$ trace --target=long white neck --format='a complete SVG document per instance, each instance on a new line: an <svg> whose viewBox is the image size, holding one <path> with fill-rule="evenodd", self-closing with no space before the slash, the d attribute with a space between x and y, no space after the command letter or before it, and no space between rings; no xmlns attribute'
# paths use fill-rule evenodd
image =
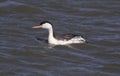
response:
<svg viewBox="0 0 120 76"><path fill-rule="evenodd" d="M50 43L54 43L56 40L54 37L53 33L53 29L51 28L49 28L48 31L49 32L48 39L49 44Z"/></svg>
<svg viewBox="0 0 120 76"><path fill-rule="evenodd" d="M49 34L48 37L50 39L54 38L53 33L53 29L51 28L49 29L48 30Z"/></svg>

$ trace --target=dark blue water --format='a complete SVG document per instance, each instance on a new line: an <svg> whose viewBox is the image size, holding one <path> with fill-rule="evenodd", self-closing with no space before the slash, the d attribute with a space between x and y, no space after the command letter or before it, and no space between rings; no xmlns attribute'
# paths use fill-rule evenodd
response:
<svg viewBox="0 0 120 76"><path fill-rule="evenodd" d="M120 1L118 0L106 0L102 1L98 0L52 0L49 1L47 0L0 0L0 76L120 76L120 9ZM47 30L34 29L30 28L35 25L37 25L42 21L46 20L50 21L53 25L54 30L56 34L61 33L59 34L70 33L75 33L79 34L84 37L87 41L85 44L76 44L68 46L55 46L51 48L49 44L43 41L48 38L47 37L48 33ZM37 40L37 38L39 38L42 40Z"/></svg>

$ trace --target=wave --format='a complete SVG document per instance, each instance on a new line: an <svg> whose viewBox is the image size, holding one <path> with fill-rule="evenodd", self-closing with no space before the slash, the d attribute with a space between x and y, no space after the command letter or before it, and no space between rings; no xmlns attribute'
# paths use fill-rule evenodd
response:
<svg viewBox="0 0 120 76"><path fill-rule="evenodd" d="M7 0L7 1L0 2L0 7L5 7L13 5L14 6L24 5L24 3L22 3L14 1Z"/></svg>

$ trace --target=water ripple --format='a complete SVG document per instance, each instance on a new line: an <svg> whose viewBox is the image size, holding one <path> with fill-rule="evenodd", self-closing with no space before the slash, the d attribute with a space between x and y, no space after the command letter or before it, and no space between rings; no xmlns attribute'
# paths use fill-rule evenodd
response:
<svg viewBox="0 0 120 76"><path fill-rule="evenodd" d="M119 36L120 30L120 19L119 17L120 13L120 9L119 11L120 4L118 0L103 1L93 0L89 1L67 0L57 1L59 0L53 0L49 1L43 0L28 0L30 1L24 0L1 0L0 3L0 15L1 13L0 20L0 27L1 25L0 32L0 75L7 76L24 76L28 75L39 76L72 76L76 75L89 76L118 76L120 75L119 70L120 70L119 66L120 60L120 54L119 50L120 40L119 41L120 35ZM65 33L77 33L85 38L87 42L84 44L78 44L67 46L49 46L49 45L46 41L48 33L46 30L34 29L31 28L32 26L37 25L43 20L48 20L52 22L56 33L64 34Z"/></svg>

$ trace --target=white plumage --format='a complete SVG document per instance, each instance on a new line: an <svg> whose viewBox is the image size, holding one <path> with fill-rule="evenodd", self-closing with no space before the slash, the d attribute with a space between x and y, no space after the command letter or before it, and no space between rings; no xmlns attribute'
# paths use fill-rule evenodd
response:
<svg viewBox="0 0 120 76"><path fill-rule="evenodd" d="M47 29L49 33L48 38L48 43L50 44L57 45L61 45L74 44L81 43L85 43L85 39L78 35L68 34L67 34L60 36L54 36L52 25L49 21L44 21L39 24L41 25L31 27L34 28L42 28Z"/></svg>

